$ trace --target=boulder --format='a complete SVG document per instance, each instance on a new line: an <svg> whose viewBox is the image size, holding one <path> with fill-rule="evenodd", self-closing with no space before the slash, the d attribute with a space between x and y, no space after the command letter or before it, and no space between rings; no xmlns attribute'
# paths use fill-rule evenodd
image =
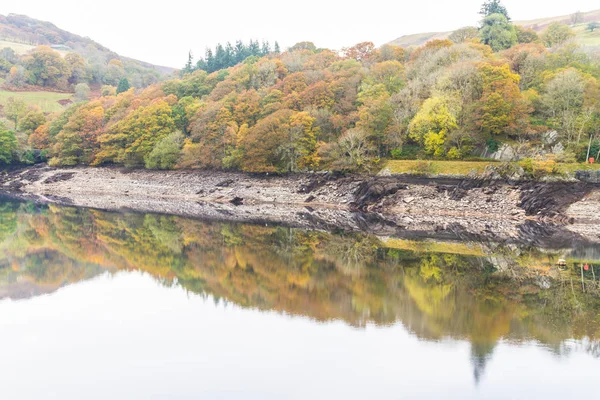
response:
<svg viewBox="0 0 600 400"><path fill-rule="evenodd" d="M503 144L496 152L490 155L490 158L500 161L514 161L519 159L517 152L508 144Z"/></svg>
<svg viewBox="0 0 600 400"><path fill-rule="evenodd" d="M576 179L583 182L594 183L600 183L600 170L593 171L589 170L579 170L581 171L576 171L575 175Z"/></svg>

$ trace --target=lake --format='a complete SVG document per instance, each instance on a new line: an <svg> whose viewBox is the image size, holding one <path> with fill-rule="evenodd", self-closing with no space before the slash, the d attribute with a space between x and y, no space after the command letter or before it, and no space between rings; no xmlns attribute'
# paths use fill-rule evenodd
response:
<svg viewBox="0 0 600 400"><path fill-rule="evenodd" d="M71 207L45 206L0 200L0 365L3 399L198 399L351 399L378 398L468 399L595 398L600 360L600 246L588 243L560 249L527 247L512 244L397 239L354 233L307 231L287 227L210 222L173 216L133 213L113 213ZM557 268L558 259L566 260L565 268Z"/></svg>

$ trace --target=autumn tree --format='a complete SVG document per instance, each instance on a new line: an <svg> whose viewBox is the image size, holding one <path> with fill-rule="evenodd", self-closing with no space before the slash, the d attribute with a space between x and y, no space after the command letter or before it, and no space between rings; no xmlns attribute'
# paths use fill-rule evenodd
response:
<svg viewBox="0 0 600 400"><path fill-rule="evenodd" d="M172 111L170 105L163 99L156 99L146 106L140 106L114 125L104 134L99 137L101 147L93 162L96 165L109 162L115 162L130 166L137 166L144 165L145 159L159 141L176 130L175 123L172 117Z"/></svg>
<svg viewBox="0 0 600 400"><path fill-rule="evenodd" d="M15 129L17 129L20 118L26 114L27 110L27 104L23 100L19 98L9 97L5 106L4 111L5 116L14 123Z"/></svg>
<svg viewBox="0 0 600 400"><path fill-rule="evenodd" d="M71 73L68 79L69 84L74 85L85 82L87 78L87 64L84 58L80 55L76 53L69 53L65 56L65 60L68 65L70 69Z"/></svg>
<svg viewBox="0 0 600 400"><path fill-rule="evenodd" d="M181 133L176 132L169 135L157 142L150 154L146 157L145 166L149 169L162 169L166 170L174 168L179 158L184 137Z"/></svg>
<svg viewBox="0 0 600 400"><path fill-rule="evenodd" d="M586 113L584 107L586 100L586 80L580 72L572 68L556 73L548 82L545 88L541 101L542 106L546 114L557 129L566 136L567 143L571 144L576 141L575 137L580 131L581 123L586 124L594 117L593 112ZM589 101L596 96L589 96ZM578 140L580 140L580 134Z"/></svg>
<svg viewBox="0 0 600 400"><path fill-rule="evenodd" d="M312 52L316 52L317 48L313 42L309 42L305 41L307 42L300 42L295 44L288 49L289 52L294 52L300 50L307 50Z"/></svg>
<svg viewBox="0 0 600 400"><path fill-rule="evenodd" d="M529 113L531 110L529 106L522 97L519 87L520 76L512 72L507 64L499 65L494 65L487 63L483 63L479 68L483 81L483 93L481 99L478 104L478 109L477 124L482 131L487 134L496 135L507 133L512 134L525 131L527 127Z"/></svg>
<svg viewBox="0 0 600 400"><path fill-rule="evenodd" d="M364 61L370 57L375 49L374 43L370 42L361 42L349 48L345 48L342 50L345 56L345 57L349 58L354 59L359 62Z"/></svg>
<svg viewBox="0 0 600 400"><path fill-rule="evenodd" d="M451 33L449 37L450 40L455 43L462 43L468 40L478 38L479 34L478 28L469 26L468 27L464 27L457 30Z"/></svg>
<svg viewBox="0 0 600 400"><path fill-rule="evenodd" d="M29 135L28 143L33 149L40 150L47 150L51 147L49 132L49 124L47 123L38 127L33 133Z"/></svg>
<svg viewBox="0 0 600 400"><path fill-rule="evenodd" d="M319 158L317 154L318 130L314 126L314 119L307 113L284 109L280 110L258 122L254 127L250 129L240 144L243 148L244 156L242 163L243 170L250 172L293 172L304 169L315 169L319 162Z"/></svg>
<svg viewBox="0 0 600 400"><path fill-rule="evenodd" d="M540 39L538 34L532 29L522 27L522 26L517 25L515 26L517 37L517 42L521 44L534 43L539 41Z"/></svg>
<svg viewBox="0 0 600 400"><path fill-rule="evenodd" d="M26 69L21 65L16 65L11 67L9 73L6 77L6 84L11 86L18 87L22 87L26 85L28 81L28 73Z"/></svg>
<svg viewBox="0 0 600 400"><path fill-rule="evenodd" d="M407 53L403 47L389 44L385 44L378 49L379 51L377 55L377 62L391 61L395 61L402 62L406 61Z"/></svg>
<svg viewBox="0 0 600 400"><path fill-rule="evenodd" d="M106 71L103 75L102 79L103 83L111 85L117 85L120 83L121 79L125 78L126 73L124 68L123 61L116 59L111 59L106 67Z"/></svg>
<svg viewBox="0 0 600 400"><path fill-rule="evenodd" d="M502 55L509 64L511 69L520 76L520 88L524 90L539 86L543 79L543 72L547 67L547 55L549 54L545 46L540 43L529 43L517 45L503 52Z"/></svg>
<svg viewBox="0 0 600 400"><path fill-rule="evenodd" d="M44 113L38 108L29 108L19 122L19 130L20 130L29 134L33 133L37 128L46 123L46 118Z"/></svg>
<svg viewBox="0 0 600 400"><path fill-rule="evenodd" d="M61 129L54 139L55 143L52 149L52 159L50 160L53 165L75 165L81 163L89 164L94 161L96 153L98 152L100 147L99 138L104 132L105 112L99 100L79 106L70 116L66 123L63 124Z"/></svg>
<svg viewBox="0 0 600 400"><path fill-rule="evenodd" d="M85 83L80 83L75 86L75 97L77 101L84 101L89 100L90 94L90 86Z"/></svg>
<svg viewBox="0 0 600 400"><path fill-rule="evenodd" d="M28 80L30 84L34 85L58 88L64 90L68 89L68 80L71 75L71 71L68 63L63 59L59 53L46 46L39 46L23 59L23 63L28 73Z"/></svg>
<svg viewBox="0 0 600 400"><path fill-rule="evenodd" d="M567 41L575 36L574 32L567 25L556 22L552 22L540 37L545 46L549 48L561 45Z"/></svg>
<svg viewBox="0 0 600 400"><path fill-rule="evenodd" d="M197 147L196 165L202 167L219 169L223 167L222 161L232 151L236 144L239 127L234 118L230 109L222 104L214 101L205 107L200 108L193 118L194 120L190 125L190 135Z"/></svg>
<svg viewBox="0 0 600 400"><path fill-rule="evenodd" d="M353 128L342 134L335 143L330 144L324 151L326 160L334 169L354 171L369 170L376 158L377 153L376 149L371 142L369 138L369 133L363 129L359 128Z"/></svg>
<svg viewBox="0 0 600 400"><path fill-rule="evenodd" d="M427 153L436 156L443 156L446 152L445 144L449 133L458 128L457 121L457 116L460 110L456 108L457 102L453 99L446 97L433 97L425 101L422 107L411 122L409 130L409 135L411 139L423 145Z"/></svg>

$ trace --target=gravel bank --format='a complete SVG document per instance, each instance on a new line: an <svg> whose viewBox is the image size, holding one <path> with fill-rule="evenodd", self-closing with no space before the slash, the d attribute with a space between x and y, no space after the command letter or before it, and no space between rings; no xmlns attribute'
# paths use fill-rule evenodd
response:
<svg viewBox="0 0 600 400"><path fill-rule="evenodd" d="M67 204L109 210L127 210L164 213L203 218L250 222L281 223L305 228L357 230L396 236L423 236L484 238L507 241L524 241L524 236L537 236L531 224L544 224L545 230L550 227L557 240L571 240L572 236L583 235L587 240L600 241L600 187L589 184L567 185L537 184L533 185L501 182L481 182L447 179L428 179L416 177L382 177L338 176L330 174L306 174L287 176L274 176L208 171L152 171L111 168L53 168L38 166L31 168L0 173L0 190L42 202Z"/></svg>

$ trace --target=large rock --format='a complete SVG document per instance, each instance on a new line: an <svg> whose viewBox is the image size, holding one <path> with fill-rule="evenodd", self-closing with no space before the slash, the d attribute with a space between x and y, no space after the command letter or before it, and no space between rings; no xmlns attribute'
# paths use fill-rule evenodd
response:
<svg viewBox="0 0 600 400"><path fill-rule="evenodd" d="M589 170L580 170L575 173L575 176L577 180L585 182L594 183L600 183L600 170L593 171Z"/></svg>
<svg viewBox="0 0 600 400"><path fill-rule="evenodd" d="M499 150L494 153L490 155L490 158L500 161L515 161L519 159L518 155L515 150L511 146L507 144L503 144L499 149Z"/></svg>
<svg viewBox="0 0 600 400"><path fill-rule="evenodd" d="M362 210L366 210L368 206L377 203L385 197L395 194L400 190L404 190L408 188L408 186L394 179L386 178L373 178L364 182L360 185L355 193L355 197L354 206Z"/></svg>
<svg viewBox="0 0 600 400"><path fill-rule="evenodd" d="M548 131L542 135L542 140L545 145L551 146L555 145L558 141L559 139L559 135L557 131Z"/></svg>

